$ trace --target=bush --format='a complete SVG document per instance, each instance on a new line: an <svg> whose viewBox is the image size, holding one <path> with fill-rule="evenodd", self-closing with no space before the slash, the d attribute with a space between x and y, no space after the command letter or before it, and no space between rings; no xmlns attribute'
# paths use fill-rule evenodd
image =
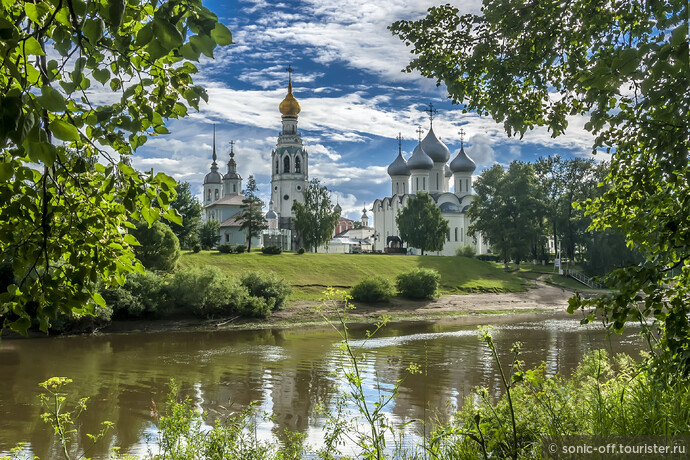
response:
<svg viewBox="0 0 690 460"><path fill-rule="evenodd" d="M368 303L385 302L390 300L395 293L392 283L386 278L379 276L372 277L363 279L350 289L350 294L354 300Z"/></svg>
<svg viewBox="0 0 690 460"><path fill-rule="evenodd" d="M136 256L145 267L150 270L173 270L176 266L178 260L181 254L179 242L177 237L167 225L161 222L156 222L150 227L146 224L139 224L136 228L131 230L131 234L137 239L140 244L139 246L134 246L134 251Z"/></svg>
<svg viewBox="0 0 690 460"><path fill-rule="evenodd" d="M441 276L436 270L422 268L418 268L410 271L399 274L396 278L396 285L397 289L402 296L415 299L427 298L432 299L436 294Z"/></svg>
<svg viewBox="0 0 690 460"><path fill-rule="evenodd" d="M296 252L300 255L304 254L305 253L305 249L302 247Z"/></svg>
<svg viewBox="0 0 690 460"><path fill-rule="evenodd" d="M456 256L460 256L472 258L475 256L475 250L473 246L469 244L462 246L456 248L455 253Z"/></svg>
<svg viewBox="0 0 690 460"><path fill-rule="evenodd" d="M238 245L235 247L235 251L238 253L243 253L247 250L247 246L245 245Z"/></svg>
<svg viewBox="0 0 690 460"><path fill-rule="evenodd" d="M479 260L491 262L499 262L501 261L499 256L495 254L480 254L475 257Z"/></svg>
<svg viewBox="0 0 690 460"><path fill-rule="evenodd" d="M238 283L226 276L217 267L207 267L203 268L191 267L176 272L168 283L167 290L168 296L175 308L193 313L198 316L207 317L230 314L238 310L248 295L247 290L240 287Z"/></svg>
<svg viewBox="0 0 690 460"><path fill-rule="evenodd" d="M262 253L267 254L280 254L282 253L282 249L280 247L276 246L267 246L269 247L264 247L261 249Z"/></svg>
<svg viewBox="0 0 690 460"><path fill-rule="evenodd" d="M217 250L222 253L227 254L232 253L233 251L232 245L227 243L225 244L221 244L217 246Z"/></svg>
<svg viewBox="0 0 690 460"><path fill-rule="evenodd" d="M253 272L248 272L243 275L241 279L241 284L248 289L250 296L264 298L269 305L271 310L281 309L285 304L287 298L292 291L291 287L286 281L271 273Z"/></svg>
<svg viewBox="0 0 690 460"><path fill-rule="evenodd" d="M245 316L263 318L267 318L275 308L275 299L266 299L262 297L248 296L240 307L238 312Z"/></svg>
<svg viewBox="0 0 690 460"><path fill-rule="evenodd" d="M192 251L195 253L199 253L201 250L201 245L197 243L198 244L193 245L192 247Z"/></svg>

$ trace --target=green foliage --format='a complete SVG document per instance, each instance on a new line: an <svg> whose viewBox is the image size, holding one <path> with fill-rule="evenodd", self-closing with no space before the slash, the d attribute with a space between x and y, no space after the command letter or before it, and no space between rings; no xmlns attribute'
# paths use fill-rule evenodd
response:
<svg viewBox="0 0 690 460"><path fill-rule="evenodd" d="M129 232L135 237L139 243L135 248L135 253L138 260L149 270L163 270L167 271L174 270L181 254L179 243L177 238L170 227L161 222L154 222L149 228L149 224L140 224Z"/></svg>
<svg viewBox="0 0 690 460"><path fill-rule="evenodd" d="M272 273L254 272L245 272L241 278L241 282L248 290L250 295L254 297L259 297L265 299L269 307L269 311L281 309L285 306L286 301L292 290L291 286L284 280Z"/></svg>
<svg viewBox="0 0 690 460"><path fill-rule="evenodd" d="M247 187L243 192L246 198L242 200L243 205L238 220L240 224L240 229L245 231L247 238L247 249L251 252L251 240L261 235L262 230L267 229L267 224L262 211L263 203L256 195L259 190L254 179L253 175L249 175Z"/></svg>
<svg viewBox="0 0 690 460"><path fill-rule="evenodd" d="M166 288L167 296L174 307L180 311L186 311L202 317L215 317L237 313L248 297L248 290L232 279L227 277L218 269L214 267L207 267L201 268L193 267L179 270L170 278Z"/></svg>
<svg viewBox="0 0 690 460"><path fill-rule="evenodd" d="M186 249L193 247L201 220L203 208L197 197L192 194L189 182L179 182L175 188L177 194L174 200L170 204L170 208L176 211L181 217L182 221L181 225L172 223L171 228L177 237L181 246Z"/></svg>
<svg viewBox="0 0 690 460"><path fill-rule="evenodd" d="M199 253L201 250L201 245L198 243L197 243L192 246L192 251L195 253Z"/></svg>
<svg viewBox="0 0 690 460"><path fill-rule="evenodd" d="M275 255L280 254L282 253L282 249L278 246L270 246L266 247L262 247L262 253L264 254Z"/></svg>
<svg viewBox="0 0 690 460"><path fill-rule="evenodd" d="M480 177L474 182L475 196L468 211L472 223L468 229L470 233L483 234L506 262L512 259L518 263L530 256L531 248L538 244L538 240L544 234L539 230L544 217L543 208L540 204L541 194L537 184L532 165L514 160L506 173L500 165L495 165L482 173Z"/></svg>
<svg viewBox="0 0 690 460"><path fill-rule="evenodd" d="M316 253L318 247L328 241L332 235L336 224L340 216L339 212L333 210L333 206L330 199L330 194L327 188L321 185L319 179L312 179L303 193L304 197L304 204L294 200L292 209L295 213L294 223L298 236L304 245L313 249Z"/></svg>
<svg viewBox="0 0 690 460"><path fill-rule="evenodd" d="M225 243L217 246L217 250L222 253L227 254L229 254L233 252L233 248L231 244Z"/></svg>
<svg viewBox="0 0 690 460"><path fill-rule="evenodd" d="M473 246L469 244L467 245L461 246L457 248L456 247L455 255L457 256L468 257L470 258L475 257L475 251L474 246Z"/></svg>
<svg viewBox="0 0 690 460"><path fill-rule="evenodd" d="M179 217L167 207L175 198L175 181L161 173L142 174L130 167L128 157L150 137L167 133L164 120L185 116L189 107L198 108L200 99L207 99L206 92L191 81L200 53L210 56L217 45L231 44L231 34L199 0L179 2L83 2L52 0L38 2L19 0L0 4L0 202L0 255L11 257L16 283L0 294L0 315L4 325L24 334L35 317L45 332L59 311L90 315L104 301L92 288L98 279L110 285L122 281L127 273L143 270L134 257L133 240L124 230L133 227L133 221L151 224L162 216L179 223ZM91 85L102 85L113 97L100 98L113 103L100 105L87 95ZM100 156L106 164L95 162Z"/></svg>
<svg viewBox="0 0 690 460"><path fill-rule="evenodd" d="M441 276L436 270L424 268L418 268L402 273L396 276L396 286L398 291L402 296L414 299L434 298L437 294Z"/></svg>
<svg viewBox="0 0 690 460"><path fill-rule="evenodd" d="M305 249L302 247L300 247L297 252L298 255L301 255L305 253Z"/></svg>
<svg viewBox="0 0 690 460"><path fill-rule="evenodd" d="M646 263L617 270L607 279L612 292L598 298L574 299L568 311L587 310L586 322L602 317L610 332L621 331L628 321L653 322L661 335L660 360L675 363L681 375L690 374L690 305L687 301L690 282L690 247L688 241L690 190L690 165L688 161L690 122L690 99L688 75L688 3L684 0L661 2L631 2L627 0L578 0L570 2L547 2L521 7L518 15L512 0L487 0L480 15L458 15L458 10L450 5L430 8L428 16L418 21L397 21L390 29L411 45L417 57L407 66L446 85L452 100L504 123L507 132L523 134L536 125L547 126L555 137L567 130L567 116L586 116L585 129L595 135L593 150L604 149L612 153L611 167L605 181L609 187L600 197L587 201L587 214L592 217L595 230L618 229L624 233L627 246L641 253Z"/></svg>
<svg viewBox="0 0 690 460"><path fill-rule="evenodd" d="M105 288L100 291L108 307L112 308L114 316L122 318L131 317L153 317L160 316L168 311L168 305L166 293L165 279L153 272L146 271L142 273L133 273L128 275L123 286Z"/></svg>
<svg viewBox="0 0 690 460"><path fill-rule="evenodd" d="M42 420L53 428L55 433L59 440L63 455L66 460L72 459L69 452L73 440L76 436L76 421L86 409L86 404L89 398L82 398L78 401L73 409L68 410L66 406L67 400L66 394L62 391L64 386L72 383L72 380L64 377L53 377L39 384L43 391L39 396L42 408L46 410L41 416ZM104 421L100 432L96 435L90 434L86 434L93 444L84 451L86 452L96 444L114 424L108 421Z"/></svg>
<svg viewBox="0 0 690 460"><path fill-rule="evenodd" d="M239 254L244 253L249 248L245 245L237 245L235 248L235 252Z"/></svg>
<svg viewBox="0 0 690 460"><path fill-rule="evenodd" d="M198 230L198 237L199 243L202 249L208 250L216 246L216 245L220 239L219 228L220 230L220 223L213 219L211 219L201 224Z"/></svg>
<svg viewBox="0 0 690 460"><path fill-rule="evenodd" d="M367 303L387 302L395 295L395 291L391 282L386 278L379 276L372 277L368 277L361 280L350 289L350 295L353 300L359 301Z"/></svg>
<svg viewBox="0 0 690 460"><path fill-rule="evenodd" d="M422 254L426 251L438 251L442 250L448 234L449 230L448 222L442 217L441 212L428 193L418 192L416 196L410 197L408 202L404 209L398 211L396 218L396 223L398 227L401 239L410 246L420 249Z"/></svg>

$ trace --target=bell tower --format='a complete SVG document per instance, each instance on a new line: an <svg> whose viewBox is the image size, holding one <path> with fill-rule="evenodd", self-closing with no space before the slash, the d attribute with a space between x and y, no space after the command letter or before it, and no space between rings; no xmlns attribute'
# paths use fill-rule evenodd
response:
<svg viewBox="0 0 690 460"><path fill-rule="evenodd" d="M282 115L282 131L279 135L276 148L272 151L271 158L272 177L271 182L271 199L274 204L274 211L278 216L280 228L291 228L290 218L295 216L292 207L294 201L304 202L303 194L308 182L308 155L303 146L301 135L297 129L298 115L301 111L301 107L292 92L291 74L293 70L289 65L286 70L289 76L288 89L288 94L280 104L279 109Z"/></svg>

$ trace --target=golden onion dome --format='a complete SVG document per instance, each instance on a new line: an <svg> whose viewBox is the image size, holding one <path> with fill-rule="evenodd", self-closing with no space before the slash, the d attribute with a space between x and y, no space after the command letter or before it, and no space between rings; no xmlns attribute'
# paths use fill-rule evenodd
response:
<svg viewBox="0 0 690 460"><path fill-rule="evenodd" d="M283 117L297 117L301 109L301 108L298 102L295 98L292 93L292 85L290 79L288 87L288 93L284 100L280 104L279 109Z"/></svg>

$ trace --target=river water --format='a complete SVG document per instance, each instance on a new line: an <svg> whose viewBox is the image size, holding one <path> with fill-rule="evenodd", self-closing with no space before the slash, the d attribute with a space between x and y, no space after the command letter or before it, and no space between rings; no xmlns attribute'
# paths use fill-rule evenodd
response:
<svg viewBox="0 0 690 460"><path fill-rule="evenodd" d="M342 363L338 334L326 325L245 331L184 331L2 340L0 346L0 455L22 440L31 452L44 460L60 456L50 427L41 420L38 383L58 375L74 380L66 389L70 398L89 397L88 410L80 416L78 434L81 445L90 445L86 433L96 433L103 419L115 423L113 428L88 456L106 459L111 446L119 446L122 452L141 453L155 448L156 427L151 416L152 400L162 409L171 377L209 414L223 414L243 408L255 400L274 420L260 425L264 437L287 429L307 434L309 444L318 444L325 417L317 407L331 407L338 391L346 387L338 370ZM521 357L529 368L545 362L548 374L569 374L585 352L603 347L612 353L625 352L637 358L642 345L635 329L629 329L624 335L607 338L601 327L584 327L570 316L537 314L516 316L487 316L428 322L391 323L364 344L369 325L351 325L350 330L356 346L363 345L362 366L368 398L375 401L378 387L390 388L396 380L404 378L397 400L386 408L391 419L399 423L413 419L423 420L446 415L478 386L487 387L495 397L501 390L499 373L485 345L477 340L476 325L493 323L495 343L503 360L509 363L511 343L521 341L524 345ZM408 376L406 369L411 362L420 365L423 373ZM410 430L420 430L421 424L411 424Z"/></svg>

